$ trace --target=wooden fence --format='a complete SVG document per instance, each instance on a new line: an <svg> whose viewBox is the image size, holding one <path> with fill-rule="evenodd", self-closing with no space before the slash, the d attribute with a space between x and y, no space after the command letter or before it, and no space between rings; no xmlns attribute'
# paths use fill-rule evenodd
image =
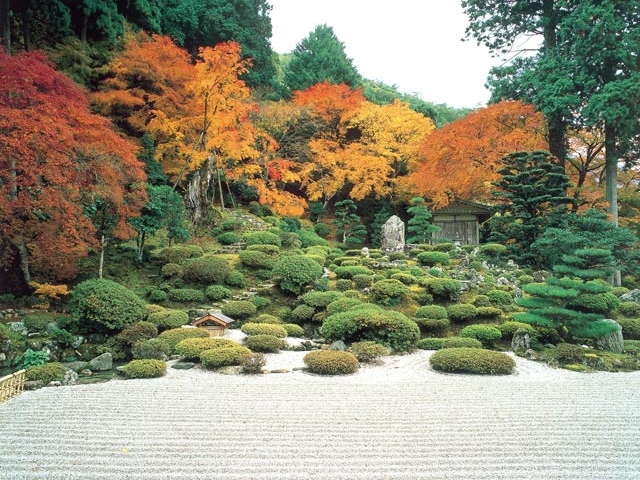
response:
<svg viewBox="0 0 640 480"><path fill-rule="evenodd" d="M23 369L12 374L0 378L0 403L20 394L24 390L24 386L26 379L26 370Z"/></svg>

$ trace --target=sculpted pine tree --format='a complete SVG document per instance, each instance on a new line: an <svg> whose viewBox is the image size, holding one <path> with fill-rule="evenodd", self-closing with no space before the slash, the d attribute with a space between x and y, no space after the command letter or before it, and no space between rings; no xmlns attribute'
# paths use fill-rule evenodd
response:
<svg viewBox="0 0 640 480"><path fill-rule="evenodd" d="M411 200L412 206L407 209L407 213L412 216L407 223L407 229L409 234L406 243L426 244L430 241L433 233L439 230L439 227L437 227L431 223L432 214L426 206L424 198L416 197Z"/></svg>

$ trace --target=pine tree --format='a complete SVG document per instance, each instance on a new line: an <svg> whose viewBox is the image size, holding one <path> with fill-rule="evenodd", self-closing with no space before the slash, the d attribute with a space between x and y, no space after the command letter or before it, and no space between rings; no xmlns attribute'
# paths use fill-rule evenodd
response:
<svg viewBox="0 0 640 480"><path fill-rule="evenodd" d="M411 200L412 206L407 209L407 211L411 217L408 221L407 225L407 229L410 236L407 238L406 243L413 243L424 244L429 242L433 233L439 230L439 228L432 224L431 221L432 216L428 208L426 207L424 198L416 197Z"/></svg>
<svg viewBox="0 0 640 480"><path fill-rule="evenodd" d="M599 338L612 332L617 328L615 323L605 321L605 313L616 308L619 304L617 297L608 292L611 288L606 282L601 280L612 272L613 257L608 249L580 249L562 257L562 263L553 268L555 275L548 278L542 283L532 283L524 286L522 290L530 296L519 299L517 303L526 308L526 312L513 315L514 320L554 328L567 339L582 338Z"/></svg>

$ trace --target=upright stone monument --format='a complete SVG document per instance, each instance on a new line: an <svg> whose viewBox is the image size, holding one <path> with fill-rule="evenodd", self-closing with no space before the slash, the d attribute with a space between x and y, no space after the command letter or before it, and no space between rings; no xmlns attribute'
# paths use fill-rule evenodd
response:
<svg viewBox="0 0 640 480"><path fill-rule="evenodd" d="M381 232L381 249L386 252L390 252L403 251L405 246L405 226L403 221L399 217L394 215L389 218L382 227Z"/></svg>

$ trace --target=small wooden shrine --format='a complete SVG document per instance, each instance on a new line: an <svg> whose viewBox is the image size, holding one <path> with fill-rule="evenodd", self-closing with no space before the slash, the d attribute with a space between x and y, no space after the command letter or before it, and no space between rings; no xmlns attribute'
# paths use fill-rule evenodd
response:
<svg viewBox="0 0 640 480"><path fill-rule="evenodd" d="M211 311L208 314L198 318L191 323L195 327L207 329L210 337L217 337L224 336L225 333L230 324L234 322L235 320L219 312Z"/></svg>
<svg viewBox="0 0 640 480"><path fill-rule="evenodd" d="M489 219L495 212L491 207L473 202L456 198L448 205L442 208L432 211L432 223L436 226L441 227L439 231L434 233L432 237L434 241L451 241L460 245L475 245L479 244L480 236L480 225Z"/></svg>

